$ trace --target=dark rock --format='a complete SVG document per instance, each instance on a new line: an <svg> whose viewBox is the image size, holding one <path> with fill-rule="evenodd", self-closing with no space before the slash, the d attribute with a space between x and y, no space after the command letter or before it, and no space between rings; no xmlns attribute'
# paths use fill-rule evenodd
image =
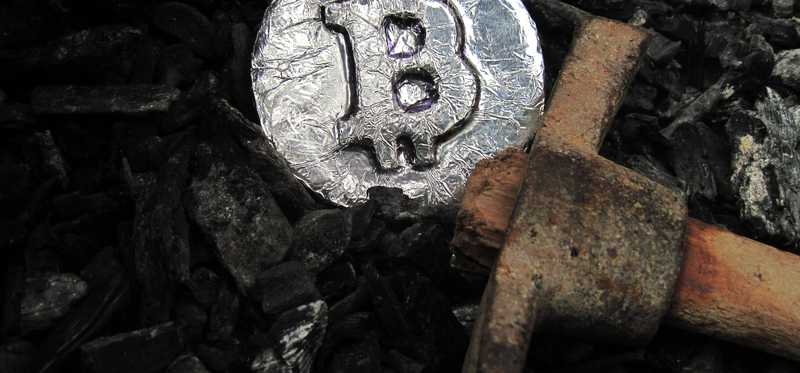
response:
<svg viewBox="0 0 800 373"><path fill-rule="evenodd" d="M480 305L477 303L471 303L469 304L464 304L457 307L454 307L452 312L460 324L467 330L471 330L472 326L479 316L480 312Z"/></svg>
<svg viewBox="0 0 800 373"><path fill-rule="evenodd" d="M634 111L646 112L654 110L654 103L659 92L657 88L643 82L636 80L629 90L623 101L623 107L629 110Z"/></svg>
<svg viewBox="0 0 800 373"><path fill-rule="evenodd" d="M132 373L150 373L157 372L168 366L183 349L181 338L178 328L171 322L145 329L99 338L82 346L81 351L84 367L90 372L103 373L107 372Z"/></svg>
<svg viewBox="0 0 800 373"><path fill-rule="evenodd" d="M397 338L404 338L412 334L406 315L398 296L392 288L390 282L378 272L378 271L371 263L364 266L363 270L374 310L384 330L391 336Z"/></svg>
<svg viewBox="0 0 800 373"><path fill-rule="evenodd" d="M224 100L215 100L210 104L211 108L209 113L210 119L222 126L230 132L236 143L244 149L249 165L267 184L270 190L286 215L293 221L297 220L307 212L318 209L319 205L314 200L300 181L294 177L285 159L279 154L258 125L250 121Z"/></svg>
<svg viewBox="0 0 800 373"><path fill-rule="evenodd" d="M56 144L51 131L49 129L42 132L38 132L34 135L37 143L39 145L44 166L49 175L57 178L63 189L69 184L68 167L65 159L61 151Z"/></svg>
<svg viewBox="0 0 800 373"><path fill-rule="evenodd" d="M32 94L32 104L35 112L42 114L109 113L138 114L138 113L165 112L178 97L180 92L170 87L154 85L128 85L124 86L97 86L93 87L73 86L53 86L36 88Z"/></svg>
<svg viewBox="0 0 800 373"><path fill-rule="evenodd" d="M747 28L753 33L758 33L764 35L768 41L776 47L782 49L800 48L800 24L795 19L777 19L764 16L757 13L750 13L750 20L751 24Z"/></svg>
<svg viewBox="0 0 800 373"><path fill-rule="evenodd" d="M20 313L23 331L40 330L49 327L53 321L62 317L69 311L73 304L80 300L87 294L88 286L81 278L73 274L65 273L49 273L26 278L25 296L22 300Z"/></svg>
<svg viewBox="0 0 800 373"><path fill-rule="evenodd" d="M391 350L388 354L387 358L389 365L393 368L395 372L400 373L421 373L425 370L425 365L415 360L404 355L396 350Z"/></svg>
<svg viewBox="0 0 800 373"><path fill-rule="evenodd" d="M141 299L139 304L142 308L140 315L145 321L145 325L168 320L170 309L174 300L173 291L178 283L188 282L191 256L189 237L189 226L182 202L184 190L190 179L189 170L189 162L196 146L196 139L190 134L178 134L167 140L171 155L158 172L157 181L142 199L137 200L134 220L133 235L134 256Z"/></svg>
<svg viewBox="0 0 800 373"><path fill-rule="evenodd" d="M351 214L346 210L332 209L330 210L319 210L310 212L301 218L295 226L295 233L291 248L291 257L304 263L307 269L313 273L318 273L343 255L350 242L353 227Z"/></svg>
<svg viewBox="0 0 800 373"><path fill-rule="evenodd" d="M646 49L645 54L650 60L657 64L664 64L673 59L682 48L682 43L679 41L673 41L658 33L654 33L654 35L651 39Z"/></svg>
<svg viewBox="0 0 800 373"><path fill-rule="evenodd" d="M102 77L104 69L111 67L112 70L119 70L122 63L121 58L126 50L131 48L144 34L141 30L132 27L116 25L112 26L104 26L80 31L60 38L43 47L29 49L16 52L0 52L0 64L6 66L0 74L0 81L12 80L19 78L19 74L42 73L56 80L60 74L67 72L76 73L87 76L98 76Z"/></svg>
<svg viewBox="0 0 800 373"><path fill-rule="evenodd" d="M783 18L790 18L795 12L795 8L796 4L795 0L772 0L771 2L773 13L776 17Z"/></svg>
<svg viewBox="0 0 800 373"><path fill-rule="evenodd" d="M380 347L377 340L374 336L369 336L356 343L345 344L339 347L330 359L330 363L324 372L337 373L363 373L382 372L381 361Z"/></svg>
<svg viewBox="0 0 800 373"><path fill-rule="evenodd" d="M782 98L774 91L768 88L766 97L757 103L757 112L737 112L732 115L727 125L733 148L733 171L732 182L739 199L739 212L741 217L753 225L759 234L777 239L787 244L796 245L800 240L800 139L800 110L787 108Z"/></svg>
<svg viewBox="0 0 800 373"><path fill-rule="evenodd" d="M224 286L224 282L216 273L209 269L201 267L192 271L191 280L188 285L195 299L203 306L209 306L216 302L220 293L220 289Z"/></svg>
<svg viewBox="0 0 800 373"><path fill-rule="evenodd" d="M29 342L21 340L7 342L0 346L0 372L5 373L18 373L29 372L34 358L34 346Z"/></svg>
<svg viewBox="0 0 800 373"><path fill-rule="evenodd" d="M293 261L288 261L267 269L256 278L256 283L251 292L253 296L261 305L262 312L269 316L276 316L289 309L293 308L319 300L321 295L315 286L313 276L307 271L302 263Z"/></svg>
<svg viewBox="0 0 800 373"><path fill-rule="evenodd" d="M358 342L374 332L375 327L372 314L368 312L357 312L342 317L336 321L331 320L331 325L327 330L323 344L319 351L316 363L316 371L323 371L331 364L330 359L340 346Z"/></svg>
<svg viewBox="0 0 800 373"><path fill-rule="evenodd" d="M182 88L191 85L200 74L203 67L203 61L196 56L189 45L181 43L169 46L163 49L160 54L160 58L157 65L155 80L159 83L172 87L177 87Z"/></svg>
<svg viewBox="0 0 800 373"><path fill-rule="evenodd" d="M206 326L209 318L207 312L199 305L190 301L178 302L174 308L175 320L178 324L187 343L194 343L200 341L204 334Z"/></svg>
<svg viewBox="0 0 800 373"><path fill-rule="evenodd" d="M230 64L233 100L240 111L246 115L249 119L257 121L258 117L256 112L250 74L251 56L251 51L254 40L253 36L245 23L236 23L231 28L231 39L233 46L233 57Z"/></svg>
<svg viewBox="0 0 800 373"><path fill-rule="evenodd" d="M731 98L736 91L734 83L739 75L734 73L725 73L711 86L701 94L691 101L680 110L669 125L660 132L666 138L671 138L676 130L683 125L689 125L701 121L724 101Z"/></svg>
<svg viewBox="0 0 800 373"><path fill-rule="evenodd" d="M164 32L175 37L191 46L196 53L206 58L213 58L213 39L214 31L213 24L199 11L193 7L179 2L166 2L155 8L153 20L154 25Z"/></svg>
<svg viewBox="0 0 800 373"><path fill-rule="evenodd" d="M730 164L729 149L726 145L724 139L716 134L702 122L698 122L680 127L673 135L672 142L673 166L677 175L685 184L689 197L701 196L710 200L714 199L720 194L727 197L732 195L732 188L730 182Z"/></svg>
<svg viewBox="0 0 800 373"><path fill-rule="evenodd" d="M196 354L209 370L216 373L235 372L245 371L248 363L244 361L243 352L238 342L232 341L222 344L218 344L213 346L204 344L197 346L196 350Z"/></svg>
<svg viewBox="0 0 800 373"><path fill-rule="evenodd" d="M167 369L165 373L209 373L205 366L196 356L189 354L179 356L173 361Z"/></svg>
<svg viewBox="0 0 800 373"><path fill-rule="evenodd" d="M206 336L206 340L213 341L224 340L230 338L232 334L238 318L239 308L239 297L226 287L222 287L219 292L216 302L210 307L208 324Z"/></svg>
<svg viewBox="0 0 800 373"><path fill-rule="evenodd" d="M292 373L293 369L278 356L273 349L269 348L258 354L253 360L250 368L252 373Z"/></svg>
<svg viewBox="0 0 800 373"><path fill-rule="evenodd" d="M371 297L366 281L362 278L359 282L358 287L351 293L336 303L330 308L329 317L330 321L337 321L352 313L366 308L369 306Z"/></svg>
<svg viewBox="0 0 800 373"><path fill-rule="evenodd" d="M71 310L47 335L39 347L39 354L35 363L35 371L43 373L56 371L60 362L83 343L108 324L112 316L124 309L128 304L131 294L130 284L118 262L112 256L110 251L103 251L81 272L81 277L86 280L89 286L89 294Z"/></svg>
<svg viewBox="0 0 800 373"><path fill-rule="evenodd" d="M328 267L317 275L316 283L320 293L327 303L331 304L349 294L355 290L359 283L355 269L350 262L341 262Z"/></svg>
<svg viewBox="0 0 800 373"><path fill-rule="evenodd" d="M369 199L375 202L378 207L378 211L374 214L380 219L397 222L410 221L416 221L420 216L420 202L412 199L405 195L400 188L374 187L368 190Z"/></svg>
<svg viewBox="0 0 800 373"><path fill-rule="evenodd" d="M772 72L772 77L781 83L796 90L800 90L800 49L794 49L792 50L786 50L778 53L776 57L776 63Z"/></svg>
<svg viewBox="0 0 800 373"><path fill-rule="evenodd" d="M103 212L114 211L119 207L119 203L113 197L106 193L96 193L87 195L76 192L60 195L52 199L53 208L53 212L56 217L63 219L68 219L78 217L85 214L95 212Z"/></svg>
<svg viewBox="0 0 800 373"><path fill-rule="evenodd" d="M314 363L315 356L323 341L328 319L326 303L320 300L287 311L282 314L278 318L268 333L275 344L275 350L280 358L288 364L296 373L309 373Z"/></svg>
<svg viewBox="0 0 800 373"><path fill-rule="evenodd" d="M242 292L254 285L257 274L283 259L290 245L292 229L286 218L276 204L266 184L249 168L237 167L230 169L225 164L220 162L211 166L206 176L195 177L191 184L187 207L190 211L193 220L213 245L220 261L233 277Z"/></svg>

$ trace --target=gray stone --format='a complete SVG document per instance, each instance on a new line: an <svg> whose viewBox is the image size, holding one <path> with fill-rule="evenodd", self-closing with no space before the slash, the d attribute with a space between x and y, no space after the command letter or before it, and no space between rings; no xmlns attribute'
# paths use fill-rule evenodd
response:
<svg viewBox="0 0 800 373"><path fill-rule="evenodd" d="M194 221L211 242L220 261L235 279L240 290L244 291L252 286L258 273L283 259L290 245L292 229L288 221L275 202L265 183L248 168L238 167L230 169L223 163L212 164L205 178L195 178L191 184L191 190L187 207Z"/></svg>
<svg viewBox="0 0 800 373"><path fill-rule="evenodd" d="M795 49L791 50L786 50L777 54L775 67L772 72L772 77L784 84L795 89L800 89L800 49Z"/></svg>
<svg viewBox="0 0 800 373"><path fill-rule="evenodd" d="M761 235L782 241L788 245L796 245L800 240L800 116L796 115L797 111L787 108L782 98L775 92L768 88L766 97L756 104L757 112L739 112L732 115L727 125L733 148L732 162L733 172L731 180L739 200L739 212L741 217L750 223Z"/></svg>
<svg viewBox="0 0 800 373"><path fill-rule="evenodd" d="M87 283L76 275L67 273L53 273L34 276L26 279L25 295L21 303L21 324L24 331L45 329L55 320L65 315L74 303L81 299L87 294L88 288Z"/></svg>

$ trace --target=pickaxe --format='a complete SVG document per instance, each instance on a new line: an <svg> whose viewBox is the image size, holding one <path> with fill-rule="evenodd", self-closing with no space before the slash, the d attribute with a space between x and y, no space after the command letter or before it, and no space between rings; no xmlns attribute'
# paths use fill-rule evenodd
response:
<svg viewBox="0 0 800 373"><path fill-rule="evenodd" d="M648 34L639 28L596 17L555 1L539 0L534 5L541 12L556 12L575 21L577 35L550 97L543 124L527 156L520 152L502 154L501 159L480 163L467 188L453 244L464 254L486 265L497 255L481 305L481 315L475 324L463 372L521 372L532 332L545 330L631 345L648 343L662 321L800 361L800 257L785 252L688 217L686 203L679 193L597 155L598 148L636 71Z"/></svg>

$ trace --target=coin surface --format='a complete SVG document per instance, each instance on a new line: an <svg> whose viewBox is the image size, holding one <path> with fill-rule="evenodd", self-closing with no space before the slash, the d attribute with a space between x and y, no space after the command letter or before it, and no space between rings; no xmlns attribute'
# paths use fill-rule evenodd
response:
<svg viewBox="0 0 800 373"><path fill-rule="evenodd" d="M429 207L451 204L459 198L475 163L506 148L525 146L538 127L544 104L543 60L535 24L520 0L274 0L266 12L255 44L252 62L252 77L257 109L266 135L292 167L294 174L313 191L332 202L346 207L365 200L368 189L374 186L400 187L410 198L419 198Z"/></svg>

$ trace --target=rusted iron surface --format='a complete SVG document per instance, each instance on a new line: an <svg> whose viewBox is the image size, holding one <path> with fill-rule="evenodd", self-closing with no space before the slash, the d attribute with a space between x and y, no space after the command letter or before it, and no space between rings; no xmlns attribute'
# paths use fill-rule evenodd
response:
<svg viewBox="0 0 800 373"><path fill-rule="evenodd" d="M638 69L638 61L648 36L643 30L625 24L600 18L581 18L582 12L576 10L572 17L585 21L578 27L577 37L551 94L543 125L537 137L556 137L580 149L596 152L618 109L625 92ZM492 202L497 198L512 198L518 193L524 173L524 160L510 154L505 165L491 162L477 167L478 171L469 180L458 219L453 245L464 255L488 268L502 245L512 209L495 210ZM562 4L555 10L541 6L551 11L563 11L572 7ZM498 171L502 172L487 181L486 174Z"/></svg>
<svg viewBox="0 0 800 373"><path fill-rule="evenodd" d="M512 227L490 279L489 291L484 292L483 323L476 326L470 360L476 371L520 372L524 364L530 334L534 328L584 337L596 337L625 344L641 344L650 340L667 310L679 271L687 210L679 193L599 156L576 149L558 139L538 138L531 152L527 176L512 222Z"/></svg>

